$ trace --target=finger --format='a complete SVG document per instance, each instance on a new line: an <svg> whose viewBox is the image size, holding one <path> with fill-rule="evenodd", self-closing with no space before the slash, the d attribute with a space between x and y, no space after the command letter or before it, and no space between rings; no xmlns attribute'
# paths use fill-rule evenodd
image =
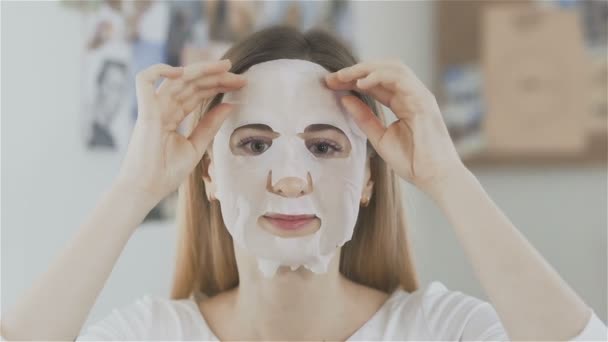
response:
<svg viewBox="0 0 608 342"><path fill-rule="evenodd" d="M370 89L364 89L358 86L357 85L357 81L355 80L345 83L338 80L336 74L329 74L325 79L327 87L333 90L354 90L358 92L363 94L370 95L384 105L388 107L390 106L390 101L392 97L392 92L386 89L381 86L373 87L368 88Z"/></svg>
<svg viewBox="0 0 608 342"><path fill-rule="evenodd" d="M190 135L188 139L191 142L201 158L203 155L207 147L219 129L234 107L233 105L225 103L221 103L203 115L200 120Z"/></svg>
<svg viewBox="0 0 608 342"><path fill-rule="evenodd" d="M417 93L426 88L422 82L413 73L410 69L402 65L389 68L379 71L376 80L380 80L379 84L380 84L387 89L403 95L409 95Z"/></svg>
<svg viewBox="0 0 608 342"><path fill-rule="evenodd" d="M236 90L244 86L247 82L246 78L240 75L229 73L224 73L226 74L212 76L198 79L193 81L180 92L176 94L176 98L182 99L190 97L192 94L216 88Z"/></svg>
<svg viewBox="0 0 608 342"><path fill-rule="evenodd" d="M179 92L174 95L178 99L182 99L189 98L192 94L211 88L229 88L235 90L244 86L247 82L246 78L241 75L229 73L202 78L198 80L191 81L190 84L185 87Z"/></svg>
<svg viewBox="0 0 608 342"><path fill-rule="evenodd" d="M336 78L342 82L349 82L358 79L367 75L372 72L375 68L373 64L369 63L361 63L344 68L336 72Z"/></svg>
<svg viewBox="0 0 608 342"><path fill-rule="evenodd" d="M215 87L240 87L246 84L246 78L241 75L230 73L221 74L202 78L193 81L197 86L203 89Z"/></svg>
<svg viewBox="0 0 608 342"><path fill-rule="evenodd" d="M191 113L196 109L202 105L205 100L206 99L199 96L192 96L192 97L188 99L183 102L183 110L185 114L187 114Z"/></svg>
<svg viewBox="0 0 608 342"><path fill-rule="evenodd" d="M385 88L395 92L399 91L403 93L413 93L420 89L427 89L424 84L409 67L398 60L394 59L389 59L389 60L382 62L382 64L363 79L368 78L371 80L367 81L358 81L357 86L361 85L361 88L370 88L379 83L383 85ZM383 82L373 82L380 80Z"/></svg>
<svg viewBox="0 0 608 342"><path fill-rule="evenodd" d="M387 72L378 71L374 71L367 76L356 81L356 86L364 93L370 94L377 100L385 106L390 107L390 101L394 95L394 91L387 89L381 84L384 78L384 76Z"/></svg>
<svg viewBox="0 0 608 342"><path fill-rule="evenodd" d="M184 72L183 79L187 82L206 75L210 75L222 72L226 72L231 68L231 64L230 60L226 59L221 61L213 62L200 62L189 65L184 67Z"/></svg>
<svg viewBox="0 0 608 342"><path fill-rule="evenodd" d="M187 86L182 83L177 82L169 87L166 92L177 99L183 99L198 91L205 90L212 88L223 88L238 89L244 86L247 81L245 77L241 75L229 73L225 73L225 74L210 76L191 81Z"/></svg>
<svg viewBox="0 0 608 342"><path fill-rule="evenodd" d="M356 86L360 88L361 89L368 89L377 86L383 78L382 77L382 73L378 71L375 71L364 77L356 80Z"/></svg>
<svg viewBox="0 0 608 342"><path fill-rule="evenodd" d="M403 67L397 65L389 60L390 61L366 62L357 64L326 75L326 82L333 87L337 86L344 87L344 83L350 83L366 77L375 72L385 72L396 73L400 72Z"/></svg>
<svg viewBox="0 0 608 342"><path fill-rule="evenodd" d="M168 107L173 109L168 111L166 117L167 122L179 124L183 119L206 100L222 92L232 91L232 88L227 88L220 87L216 88L203 90L198 90L186 98L166 98L169 102Z"/></svg>
<svg viewBox="0 0 608 342"><path fill-rule="evenodd" d="M184 101L188 99L195 94L201 90L193 83L191 83L183 88L180 92L177 92L174 96L174 98L178 101Z"/></svg>
<svg viewBox="0 0 608 342"><path fill-rule="evenodd" d="M201 101L215 96L220 93L225 93L237 90L243 86L237 87L232 86L228 87L219 87L207 89L196 89L187 96L183 96L175 100L185 103L190 103L192 99L197 99Z"/></svg>
<svg viewBox="0 0 608 342"><path fill-rule="evenodd" d="M360 91L364 94L366 94L370 95L379 102L383 105L389 107L391 106L391 100L393 97L393 92L388 90L383 87L379 86L369 89Z"/></svg>
<svg viewBox="0 0 608 342"><path fill-rule="evenodd" d="M182 98L187 97L189 93L195 92L197 88L202 89L214 87L220 87L243 86L246 82L246 78L242 75L226 72L218 74L208 75L186 82L181 78L173 80L165 80L167 84L163 83L157 92L170 96L174 96L178 98Z"/></svg>
<svg viewBox="0 0 608 342"><path fill-rule="evenodd" d="M156 94L161 95L165 95L172 96L176 93L183 89L186 83L184 82L182 78L178 78L176 79L165 79L159 86L156 91Z"/></svg>
<svg viewBox="0 0 608 342"><path fill-rule="evenodd" d="M181 67L175 67L165 64L155 64L138 73L136 77L136 91L137 97L141 100L146 100L155 94L155 88L157 80L161 77L173 79L180 77L185 70Z"/></svg>
<svg viewBox="0 0 608 342"><path fill-rule="evenodd" d="M379 84L380 84L385 88L393 92L398 93L402 95L407 95L412 93L416 89L413 83L409 80L401 75L384 75L380 80Z"/></svg>
<svg viewBox="0 0 608 342"><path fill-rule="evenodd" d="M204 90L199 90L198 92L194 93L189 97L183 100L182 100L184 111L189 114L193 110L204 101L209 98L214 96L220 93L223 93L235 90L231 88L225 88L221 87L219 88Z"/></svg>
<svg viewBox="0 0 608 342"><path fill-rule="evenodd" d="M380 153L380 142L386 131L386 129L380 120L366 104L354 96L345 96L341 98L342 104L353 117L359 127L367 136L374 148Z"/></svg>
<svg viewBox="0 0 608 342"><path fill-rule="evenodd" d="M367 91L357 86L357 80L353 80L348 82L343 82L339 80L338 80L336 75L332 75L334 76L327 77L325 80L326 85L329 89L336 90L351 90L362 93L368 92Z"/></svg>
<svg viewBox="0 0 608 342"><path fill-rule="evenodd" d="M325 78L325 82L327 86L331 89L336 90L351 90L356 88L356 81L345 82L341 81L338 79L337 74L333 73L334 74L328 74Z"/></svg>
<svg viewBox="0 0 608 342"><path fill-rule="evenodd" d="M325 82L328 88L335 90L354 90L358 92L370 94L373 96L378 96L377 100L385 102L382 104L388 105L390 98L390 94L384 90L380 90L380 88L374 89L373 85L364 83L366 82L361 83L361 79L366 79L372 77L372 79L376 77L371 75L375 75L378 71L374 71L364 77L359 79L354 79L350 81L346 82L339 80L336 73L332 74L328 74L325 79Z"/></svg>

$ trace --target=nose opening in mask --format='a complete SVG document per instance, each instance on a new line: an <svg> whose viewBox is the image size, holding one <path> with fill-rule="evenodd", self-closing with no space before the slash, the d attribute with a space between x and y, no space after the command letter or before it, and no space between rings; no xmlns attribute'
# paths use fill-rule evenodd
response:
<svg viewBox="0 0 608 342"><path fill-rule="evenodd" d="M288 176L283 177L273 183L273 171L269 169L266 187L267 191L283 197L292 198L298 198L310 194L314 190L312 178L310 172L306 172L306 178L304 179L300 177Z"/></svg>

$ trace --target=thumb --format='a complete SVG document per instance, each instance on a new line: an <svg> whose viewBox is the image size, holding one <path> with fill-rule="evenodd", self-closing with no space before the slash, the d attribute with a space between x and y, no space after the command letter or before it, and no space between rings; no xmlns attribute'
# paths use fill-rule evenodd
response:
<svg viewBox="0 0 608 342"><path fill-rule="evenodd" d="M355 96L349 95L341 98L341 102L348 112L351 114L359 128L366 134L372 145L379 152L379 143L386 131L386 128L380 120L367 105Z"/></svg>
<svg viewBox="0 0 608 342"><path fill-rule="evenodd" d="M209 144L214 137L224 121L228 117L234 106L227 103L221 103L203 115L194 129L188 138L195 148L201 159Z"/></svg>

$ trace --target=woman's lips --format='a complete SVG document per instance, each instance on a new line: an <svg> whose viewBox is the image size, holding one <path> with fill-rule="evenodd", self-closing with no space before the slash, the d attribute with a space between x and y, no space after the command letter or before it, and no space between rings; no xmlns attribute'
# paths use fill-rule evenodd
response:
<svg viewBox="0 0 608 342"><path fill-rule="evenodd" d="M317 217L314 215L288 215L269 213L263 216L266 219L271 223L278 228L286 230L295 230L304 226L314 220Z"/></svg>

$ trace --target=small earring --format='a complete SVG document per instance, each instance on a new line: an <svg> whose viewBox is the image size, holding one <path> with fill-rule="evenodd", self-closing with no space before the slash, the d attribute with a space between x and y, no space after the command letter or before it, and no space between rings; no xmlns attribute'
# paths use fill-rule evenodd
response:
<svg viewBox="0 0 608 342"><path fill-rule="evenodd" d="M208 194L207 199L208 197L208 202L218 201L217 200L217 199L214 195L210 194Z"/></svg>
<svg viewBox="0 0 608 342"><path fill-rule="evenodd" d="M362 198L361 202L361 206L363 207L367 207L369 204L370 199L367 197L363 197L365 198Z"/></svg>

